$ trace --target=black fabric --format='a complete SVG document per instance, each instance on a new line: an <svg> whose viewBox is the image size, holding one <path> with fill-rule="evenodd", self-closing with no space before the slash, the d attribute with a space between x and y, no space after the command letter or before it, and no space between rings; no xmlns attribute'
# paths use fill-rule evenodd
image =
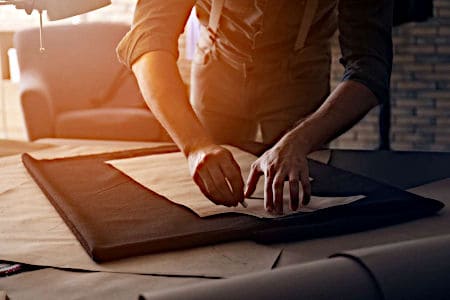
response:
<svg viewBox="0 0 450 300"><path fill-rule="evenodd" d="M401 25L405 23L412 22L423 22L434 16L433 15L433 0L394 0L394 6L393 25L396 26Z"/></svg>
<svg viewBox="0 0 450 300"><path fill-rule="evenodd" d="M269 220L235 214L230 214L201 218L186 208L175 204L140 185L111 166L103 163L108 160L175 151L174 147L162 147L154 149L145 149L51 160L37 160L26 154L22 156L23 163L32 176L91 257L96 261L105 261L149 253L197 246L240 239L251 239L262 242L286 241L359 231L388 225L432 214L441 209L443 204L435 200L420 197L355 174L316 162L310 161L310 173L315 179L312 185L313 195L328 196L363 194L368 196L351 204L326 209L312 213L302 213L277 219Z"/></svg>
<svg viewBox="0 0 450 300"><path fill-rule="evenodd" d="M450 177L450 152L428 152L406 151L379 151L357 150L333 150L331 156L330 164L340 169L349 170L354 173L371 178L380 182L395 186L402 189L407 189L434 181Z"/></svg>

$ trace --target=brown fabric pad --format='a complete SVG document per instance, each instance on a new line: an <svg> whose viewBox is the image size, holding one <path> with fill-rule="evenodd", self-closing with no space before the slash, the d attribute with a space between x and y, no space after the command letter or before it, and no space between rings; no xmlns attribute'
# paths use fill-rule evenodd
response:
<svg viewBox="0 0 450 300"><path fill-rule="evenodd" d="M444 205L437 201L417 196L358 175L316 162L310 160L310 174L316 179L312 185L314 195L332 195L363 194L367 197L351 204L310 213L300 213L293 216L270 220L263 220L248 216L232 214L201 218L185 208L175 204L145 188L104 162L108 160L175 151L174 147L161 147L153 149L144 149L50 160L36 160L26 153L22 157L23 163L32 176L91 257L96 261L105 261L155 252L172 250L240 239L252 239L265 242L284 241L366 230L432 214L441 209Z"/></svg>

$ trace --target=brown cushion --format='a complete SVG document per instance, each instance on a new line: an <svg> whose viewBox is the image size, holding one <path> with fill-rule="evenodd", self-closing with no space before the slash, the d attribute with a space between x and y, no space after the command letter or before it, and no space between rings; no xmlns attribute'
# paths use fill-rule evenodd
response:
<svg viewBox="0 0 450 300"><path fill-rule="evenodd" d="M99 109L79 110L69 111L58 115L55 121L55 136L61 138L74 138L97 139L154 141L168 140L167 135L160 124L153 115L150 110L137 108L97 108Z"/></svg>

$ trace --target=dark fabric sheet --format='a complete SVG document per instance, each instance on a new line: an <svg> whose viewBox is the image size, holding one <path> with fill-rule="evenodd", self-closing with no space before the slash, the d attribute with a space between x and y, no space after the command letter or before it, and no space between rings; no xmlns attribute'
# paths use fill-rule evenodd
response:
<svg viewBox="0 0 450 300"><path fill-rule="evenodd" d="M333 150L331 156L330 164L338 168L350 171L357 174L371 178L380 182L395 186L402 189L407 189L427 183L450 177L450 152L427 152L405 151L381 151L359 150Z"/></svg>
<svg viewBox="0 0 450 300"><path fill-rule="evenodd" d="M272 220L264 220L249 216L233 214L222 215L205 218L200 218L188 209L175 204L145 188L104 162L108 160L175 151L171 146L152 149L145 149L51 160L36 160L25 153L22 158L24 165L91 257L96 261L107 261L131 256L203 245L240 239L251 239L262 242L269 242L293 240L359 231L401 222L435 213L442 208L443 204L437 201L420 197L352 173L319 163L310 160L310 173L315 179L312 185L312 194L320 196L330 196L364 194L368 196L351 204L322 210L312 213L304 213Z"/></svg>

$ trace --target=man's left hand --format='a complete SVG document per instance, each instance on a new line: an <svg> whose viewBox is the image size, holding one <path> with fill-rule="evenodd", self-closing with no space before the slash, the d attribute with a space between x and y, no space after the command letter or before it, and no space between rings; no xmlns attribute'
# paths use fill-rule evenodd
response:
<svg viewBox="0 0 450 300"><path fill-rule="evenodd" d="M255 190L258 181L261 175L264 175L265 180L264 189L264 204L267 211L279 214L283 214L283 193L284 183L287 179L290 189L290 206L293 211L297 210L299 206L299 186L301 183L302 189L302 203L305 205L309 203L311 192L311 188L309 180L309 172L307 159L308 149L309 148L306 144L302 143L291 134L287 134L274 146L266 152L252 164L246 187L245 196L250 197Z"/></svg>

